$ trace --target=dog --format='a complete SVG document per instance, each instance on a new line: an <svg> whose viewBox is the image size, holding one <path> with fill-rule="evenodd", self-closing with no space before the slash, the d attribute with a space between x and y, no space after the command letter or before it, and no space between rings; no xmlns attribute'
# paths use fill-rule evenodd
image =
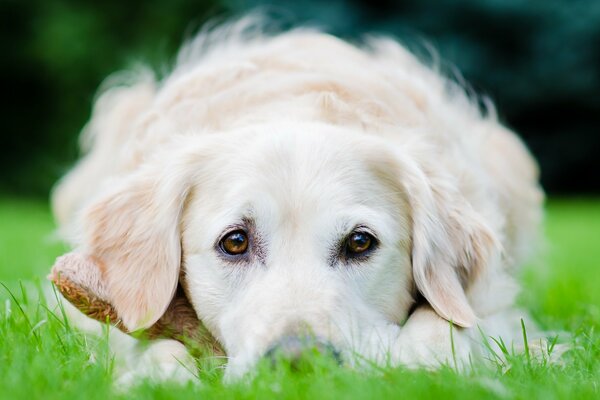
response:
<svg viewBox="0 0 600 400"><path fill-rule="evenodd" d="M58 226L77 253L97 261L107 296L126 332L148 328L160 320L178 292L183 292L201 323L227 355L225 378L232 380L251 373L258 361L278 351L292 358L298 355L292 348L314 346L353 367L370 363L435 368L450 362L462 366L485 352L480 331L508 342L521 339L520 310L514 305L518 287L513 273L532 256L541 223L543 198L536 163L520 139L499 121L491 104L468 95L459 84L427 65L392 38L368 38L360 47L312 29L297 29L275 35L259 34L253 24L243 21L201 34L183 47L170 74L159 81L144 68L111 78L97 99L82 138L83 158L54 188L52 203ZM188 376L180 366L194 364L183 344L164 338L135 354L137 339L116 331L113 350L117 357L130 358L122 372L126 383L147 375L157 379Z"/></svg>

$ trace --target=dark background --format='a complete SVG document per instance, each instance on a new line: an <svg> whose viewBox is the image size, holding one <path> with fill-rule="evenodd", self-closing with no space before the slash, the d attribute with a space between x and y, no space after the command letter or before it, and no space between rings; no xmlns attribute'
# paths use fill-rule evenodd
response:
<svg viewBox="0 0 600 400"><path fill-rule="evenodd" d="M0 75L2 92L0 147L0 193L7 195L47 196L49 188L72 164L77 156L77 135L88 118L96 89L108 74L141 62L149 64L159 71L167 71L179 45L210 18L227 19L258 7L286 27L304 23L319 26L328 31L347 38L356 38L368 32L392 34L413 48L423 48L423 43L430 43L449 65L455 65L476 90L491 97L495 102L502 120L524 138L541 164L543 185L550 194L600 194L600 0L519 0L443 0L437 1L401 0L262 1L211 0L193 1L170 0L86 1L52 0L0 0L1 53Z"/></svg>

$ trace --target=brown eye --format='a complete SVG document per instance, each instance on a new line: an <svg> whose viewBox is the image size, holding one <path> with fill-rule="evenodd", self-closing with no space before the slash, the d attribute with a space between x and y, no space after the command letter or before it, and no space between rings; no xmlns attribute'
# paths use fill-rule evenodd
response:
<svg viewBox="0 0 600 400"><path fill-rule="evenodd" d="M223 252L229 255L239 255L243 254L247 251L248 247L248 238L246 233L242 230L237 230L227 234L220 242L220 247Z"/></svg>
<svg viewBox="0 0 600 400"><path fill-rule="evenodd" d="M376 241L374 237L370 234L366 232L359 232L353 232L348 238L346 242L346 249L347 255L351 257L356 256L362 255L373 247Z"/></svg>

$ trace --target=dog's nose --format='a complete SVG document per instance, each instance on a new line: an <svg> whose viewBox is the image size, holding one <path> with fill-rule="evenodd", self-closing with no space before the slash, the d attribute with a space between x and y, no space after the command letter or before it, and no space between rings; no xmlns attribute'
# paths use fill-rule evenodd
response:
<svg viewBox="0 0 600 400"><path fill-rule="evenodd" d="M317 338L312 337L292 336L286 336L277 342L265 353L265 357L271 361L272 365L276 365L277 361L281 360L285 360L289 362L292 368L299 368L300 364L312 355L317 354L328 357L335 361L338 365L342 364L340 353L330 342Z"/></svg>

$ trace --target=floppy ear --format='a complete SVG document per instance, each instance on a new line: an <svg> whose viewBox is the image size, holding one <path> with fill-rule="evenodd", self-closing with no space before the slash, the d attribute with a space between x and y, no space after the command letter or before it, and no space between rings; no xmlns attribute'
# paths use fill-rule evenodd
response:
<svg viewBox="0 0 600 400"><path fill-rule="evenodd" d="M84 230L82 247L79 251L97 260L110 300L126 329L130 331L148 327L155 323L164 313L175 293L179 274L181 254L179 224L182 209L189 189L190 169L180 155L171 156L174 160L165 166L163 162L148 163L137 171L123 179L84 210L82 225Z"/></svg>
<svg viewBox="0 0 600 400"><path fill-rule="evenodd" d="M465 292L469 285L486 265L492 253L500 247L493 233L480 216L458 190L454 180L448 176L433 173L431 168L426 173L414 164L404 170L404 186L409 200L412 216L412 261L413 275L417 288L437 313L442 317L461 327L470 327L474 325L477 318L468 300Z"/></svg>
<svg viewBox="0 0 600 400"><path fill-rule="evenodd" d="M120 329L123 329L120 319L109 301L109 295L102 277L101 269L95 260L77 253L73 252L58 257L54 264L48 277L64 297L79 310L90 318L103 322L108 321Z"/></svg>
<svg viewBox="0 0 600 400"><path fill-rule="evenodd" d="M108 291L101 272L102 268L96 259L75 252L71 252L57 258L48 277L53 282L64 298L87 316L103 323L108 322L125 332L129 332L123 325L120 317L110 302ZM199 320L194 309L185 293L185 279L183 279L175 295L166 311L157 322L148 329L145 333L149 339L158 338L171 338L192 345L191 351L200 351L204 348L211 349L213 354L224 354L219 344Z"/></svg>

